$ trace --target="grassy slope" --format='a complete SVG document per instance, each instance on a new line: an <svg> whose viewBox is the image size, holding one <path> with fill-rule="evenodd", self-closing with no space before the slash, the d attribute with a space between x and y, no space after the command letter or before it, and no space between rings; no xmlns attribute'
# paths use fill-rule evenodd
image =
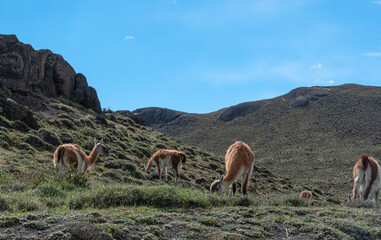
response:
<svg viewBox="0 0 381 240"><path fill-rule="evenodd" d="M284 232L283 227L290 220L286 215L278 221L279 216L287 213L278 206L304 206L295 193L302 189L289 183L288 179L273 174L264 167L256 167L254 177L251 181L248 198L232 198L209 195L207 190L216 173L223 173L224 166L222 156L183 144L175 139L137 124L127 117L113 113L98 115L68 101L41 98L35 99L34 110L40 126L38 130L29 129L17 121L13 122L1 117L0 166L0 209L2 213L0 221L0 238L8 239L23 236L27 239L40 238L54 239L58 236L64 239L91 239L86 231L98 233L105 239L111 236L124 238L161 237L167 238L175 236L191 238L196 237L216 238L222 236L237 238L263 238L283 236ZM107 147L87 178L81 175L67 176L61 179L54 175L51 161L53 152L57 144L68 142L79 143L88 153L93 145L93 137L103 138ZM145 163L153 152L162 147L177 149L185 152L188 156L188 162L181 172L181 181L177 184L170 182L163 186L154 173L150 175L142 171ZM316 205L326 205L326 200L333 197L314 189ZM337 230L325 230L327 236L339 236L344 232ZM227 218L236 221L234 226L224 225L221 219ZM303 236L305 230L294 228L295 236ZM378 231L368 227L364 232L375 236ZM229 227L242 229L236 233L230 232ZM322 233L318 228L312 236L318 236ZM270 221L277 221L274 226L266 227ZM263 222L250 220L252 215ZM174 177L170 171L170 181ZM136 229L145 228L143 232Z"/></svg>
<svg viewBox="0 0 381 240"><path fill-rule="evenodd" d="M132 183L141 184L148 181L153 184L157 181L158 175L154 173L149 175L143 171L145 165L152 154L160 148L167 148L181 150L187 154L187 161L180 174L184 186L207 190L217 174L222 174L224 170L224 162L223 157L182 143L178 140L135 123L134 121L125 116L113 113L105 113L98 115L71 102L60 100L42 99L34 100L42 105L35 103L36 116L39 120L40 129L36 130L19 131L19 122L12 122L0 116L2 122L9 127L0 127L0 132L3 136L0 140L0 169L12 172L29 172L33 174L43 171L52 171L52 157L54 149L61 143L78 143L88 154L93 146L93 138L103 139L106 147L90 174L95 180L103 182ZM256 167L258 176L250 187L250 191L263 195L269 194L270 187L280 191L287 192L293 188L287 179L273 174L263 167ZM169 180L173 179L173 171L169 170Z"/></svg>
<svg viewBox="0 0 381 240"><path fill-rule="evenodd" d="M236 140L243 140L251 146L256 155L256 162L276 173L289 177L295 183L306 186L313 186L336 195L343 200L347 197L352 185L352 168L360 154L365 153L377 157L381 155L380 141L381 137L381 88L352 85L345 85L331 88L329 95L310 102L308 106L300 108L290 108L290 101L280 97L271 100L257 111L229 122L222 122L217 119L224 110L208 114L190 114L164 125L156 126L155 129L176 137L189 144L195 145L213 152L222 154L228 146ZM193 119L190 124L185 124L184 119Z"/></svg>

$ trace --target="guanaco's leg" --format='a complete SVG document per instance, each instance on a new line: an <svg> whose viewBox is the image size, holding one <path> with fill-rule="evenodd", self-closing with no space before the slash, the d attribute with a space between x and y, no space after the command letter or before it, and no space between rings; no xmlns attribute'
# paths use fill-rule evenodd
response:
<svg viewBox="0 0 381 240"><path fill-rule="evenodd" d="M232 196L234 196L236 192L237 188L237 184L235 181L233 184L232 182L230 193L229 195Z"/></svg>
<svg viewBox="0 0 381 240"><path fill-rule="evenodd" d="M375 202L375 207L378 208L378 192L380 191L375 191L374 193L374 197L373 198Z"/></svg>
<svg viewBox="0 0 381 240"><path fill-rule="evenodd" d="M242 189L242 195L246 195L247 194L247 190L249 179L249 173L248 173L244 175L244 177L245 175L243 184Z"/></svg>
<svg viewBox="0 0 381 240"><path fill-rule="evenodd" d="M165 182L167 182L167 167L164 167L164 174Z"/></svg>

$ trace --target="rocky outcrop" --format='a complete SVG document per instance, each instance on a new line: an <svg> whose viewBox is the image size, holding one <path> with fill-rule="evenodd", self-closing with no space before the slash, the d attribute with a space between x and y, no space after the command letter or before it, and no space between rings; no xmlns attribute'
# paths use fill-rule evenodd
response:
<svg viewBox="0 0 381 240"><path fill-rule="evenodd" d="M221 121L222 121L226 122L231 121L238 117L244 116L248 114L252 113L256 111L266 104L266 101L261 101L247 102L232 106L226 109L220 114L219 119Z"/></svg>
<svg viewBox="0 0 381 240"><path fill-rule="evenodd" d="M329 92L330 92L330 88L326 87L301 87L303 88L298 88L293 90L287 94L283 96L283 99L289 101L290 103L290 107L295 108L299 108L309 106L310 102L315 101L322 97L328 96Z"/></svg>
<svg viewBox="0 0 381 240"><path fill-rule="evenodd" d="M26 124L30 127L35 129L38 128L38 124L33 114L28 108L23 106L19 104L15 101L9 98L1 98L0 96L0 115L4 116L8 119L12 121L20 120Z"/></svg>
<svg viewBox="0 0 381 240"><path fill-rule="evenodd" d="M101 106L95 89L88 86L85 76L81 74L77 74L73 68L65 61L61 55L55 54L48 50L41 50L35 51L31 45L21 43L15 35L0 35L0 86L13 92L22 91L32 91L43 94L48 97L61 97L72 100L79 103L85 107L90 108L97 112L101 112Z"/></svg>
<svg viewBox="0 0 381 240"><path fill-rule="evenodd" d="M159 124L168 123L178 118L184 114L184 113L177 111L164 108L153 107L150 107L146 108L136 109L133 113L143 118L147 125L148 126L150 126Z"/></svg>

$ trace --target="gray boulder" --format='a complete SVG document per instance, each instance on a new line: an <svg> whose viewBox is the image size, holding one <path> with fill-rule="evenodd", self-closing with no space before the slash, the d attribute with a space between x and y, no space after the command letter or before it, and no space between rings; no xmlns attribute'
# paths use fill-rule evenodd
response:
<svg viewBox="0 0 381 240"><path fill-rule="evenodd" d="M9 98L1 98L0 96L0 115L2 115L8 119L12 121L20 120L26 124L30 127L36 129L38 128L38 124L36 119L35 119L34 115L28 108L21 105L15 101Z"/></svg>

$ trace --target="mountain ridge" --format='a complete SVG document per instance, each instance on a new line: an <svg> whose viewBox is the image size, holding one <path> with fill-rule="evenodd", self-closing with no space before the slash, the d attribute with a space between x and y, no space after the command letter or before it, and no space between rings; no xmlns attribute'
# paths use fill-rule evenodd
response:
<svg viewBox="0 0 381 240"><path fill-rule="evenodd" d="M381 92L381 87L367 86L352 84L345 84L340 86L299 88L292 90L288 93L271 99L239 104L207 114L194 114L184 113L172 121L148 125L154 129L175 137L188 144L197 146L208 151L223 154L231 143L237 140L242 140L249 144L258 157L257 161L276 173L281 173L301 184L308 178L319 187L323 187L326 191L340 191L347 192L351 189L352 169L360 154L367 153L376 158L381 155ZM221 121L220 117L229 112L233 113L229 121ZM247 103L248 108L241 111L233 112Z"/></svg>

